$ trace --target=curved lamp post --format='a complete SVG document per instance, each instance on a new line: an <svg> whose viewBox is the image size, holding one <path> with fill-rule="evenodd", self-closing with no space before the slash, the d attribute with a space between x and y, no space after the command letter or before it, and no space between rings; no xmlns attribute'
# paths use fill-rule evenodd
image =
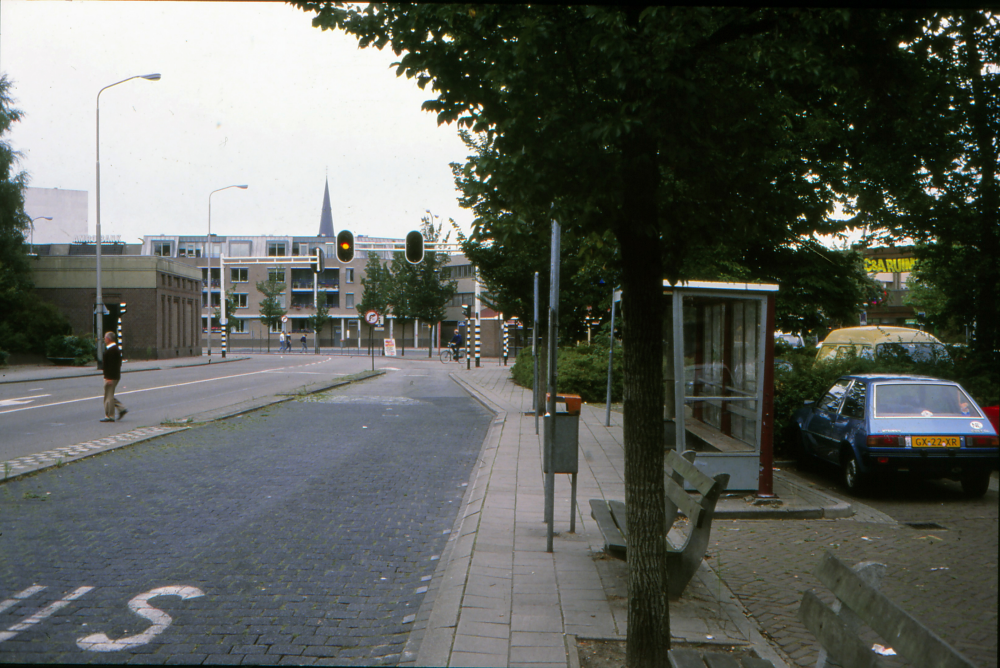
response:
<svg viewBox="0 0 1000 668"><path fill-rule="evenodd" d="M212 292L211 275L212 264L211 261L211 198L214 193L232 188L247 189L249 185L231 185L212 191L209 196L208 221L208 233L206 245L206 251L208 270L208 289L209 295L208 304L207 333L209 362L211 362L212 349L211 346L211 329L212 311L211 296ZM221 257L220 260L220 306L222 309L223 317L225 317L224 303L224 298L222 268ZM225 350L223 350L223 356L225 356Z"/></svg>
<svg viewBox="0 0 1000 668"><path fill-rule="evenodd" d="M31 219L30 228L31 226L31 239L29 243L33 255L34 251L33 247L33 243L34 221L41 219L52 221L53 219L52 217L44 216L40 216Z"/></svg>
<svg viewBox="0 0 1000 668"><path fill-rule="evenodd" d="M156 81L162 77L159 73L143 75L136 75L104 87L97 93L96 134L96 268L96 294L95 317L95 331L98 341L96 349L97 357L97 368L103 368L103 316L106 310L103 303L101 280L101 219L100 186L99 132L100 131L99 108L100 96L103 91L109 88L133 79L140 78Z"/></svg>

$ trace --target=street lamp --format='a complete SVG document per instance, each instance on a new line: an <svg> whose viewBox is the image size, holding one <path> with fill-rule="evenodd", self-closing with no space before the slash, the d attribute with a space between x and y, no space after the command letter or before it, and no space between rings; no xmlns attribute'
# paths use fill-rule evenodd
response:
<svg viewBox="0 0 1000 668"><path fill-rule="evenodd" d="M101 221L100 186L99 132L100 128L99 111L100 96L103 91L109 88L133 79L141 78L157 82L162 76L158 73L143 75L137 75L117 82L104 87L97 93L96 134L96 277L95 331L98 339L97 352L97 368L103 368L103 316L106 310L103 303L101 280Z"/></svg>
<svg viewBox="0 0 1000 668"><path fill-rule="evenodd" d="M249 185L231 185L212 191L209 196L208 221L208 234L206 246L206 251L208 271L208 324L207 328L208 344L208 354L210 363L212 354L211 343L211 336L212 304L211 296L212 292L211 271L212 267L211 258L211 198L214 193L233 188L247 189ZM224 294L221 290L224 283L222 275L222 264L220 259L220 302L224 301Z"/></svg>
<svg viewBox="0 0 1000 668"><path fill-rule="evenodd" d="M31 235L30 244L31 250L33 255L34 251L33 246L33 241L34 223L36 220L43 219L50 221L54 220L52 217L44 216L40 216L31 219L30 228L31 226Z"/></svg>

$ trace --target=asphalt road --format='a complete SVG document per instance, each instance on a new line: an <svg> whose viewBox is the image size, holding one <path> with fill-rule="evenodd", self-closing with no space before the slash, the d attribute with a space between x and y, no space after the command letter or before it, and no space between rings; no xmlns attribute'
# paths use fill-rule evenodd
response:
<svg viewBox="0 0 1000 668"><path fill-rule="evenodd" d="M124 373L115 394L130 411L121 422L103 424L103 382L101 376L92 376L0 384L0 461L93 440L235 404L255 398L294 391L303 386L370 369L369 359L292 353L288 355L260 355L233 362Z"/></svg>
<svg viewBox="0 0 1000 668"><path fill-rule="evenodd" d="M836 471L794 471L833 495L861 504L857 518L839 520L714 522L709 562L760 623L763 631L800 667L815 666L817 658L816 640L798 619L797 612L804 591L810 589L829 602L832 597L811 573L827 550L849 565L871 560L887 564L888 570L881 591L978 666L997 666L998 495L995 486L981 499L964 499L959 483L948 481L901 481L880 486L863 496L851 497L838 488ZM886 645L886 641L869 632L868 642ZM886 657L889 666L905 665L898 658Z"/></svg>
<svg viewBox="0 0 1000 668"><path fill-rule="evenodd" d="M491 416L449 379L441 365L403 363L384 376L96 456L0 485L0 662L263 663L396 664L452 526Z"/></svg>

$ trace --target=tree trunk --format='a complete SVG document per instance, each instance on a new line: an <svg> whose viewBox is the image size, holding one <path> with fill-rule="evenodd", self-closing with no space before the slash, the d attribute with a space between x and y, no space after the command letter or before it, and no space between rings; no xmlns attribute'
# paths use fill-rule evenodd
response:
<svg viewBox="0 0 1000 668"><path fill-rule="evenodd" d="M664 496L662 289L663 261L656 195L659 179L656 142L643 127L643 119L635 119L635 124L622 143L623 177L622 210L615 229L622 255L622 310L630 325L624 330L624 430L626 519L628 527L628 631L626 663L629 668L666 664L666 653L670 646L670 632L666 564L666 530ZM637 73L627 79L624 99L639 99L642 94L642 77ZM633 43L637 51L644 48L638 26L639 8L626 9L629 26L636 30Z"/></svg>

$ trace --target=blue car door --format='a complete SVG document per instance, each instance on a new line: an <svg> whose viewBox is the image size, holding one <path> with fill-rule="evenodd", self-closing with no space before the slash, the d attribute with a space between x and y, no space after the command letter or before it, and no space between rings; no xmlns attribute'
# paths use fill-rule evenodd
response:
<svg viewBox="0 0 1000 668"><path fill-rule="evenodd" d="M840 379L830 389L818 403L805 427L806 436L811 442L814 454L823 459L836 463L839 456L839 444L849 420L839 418L839 411L844 398L851 384L851 379Z"/></svg>

